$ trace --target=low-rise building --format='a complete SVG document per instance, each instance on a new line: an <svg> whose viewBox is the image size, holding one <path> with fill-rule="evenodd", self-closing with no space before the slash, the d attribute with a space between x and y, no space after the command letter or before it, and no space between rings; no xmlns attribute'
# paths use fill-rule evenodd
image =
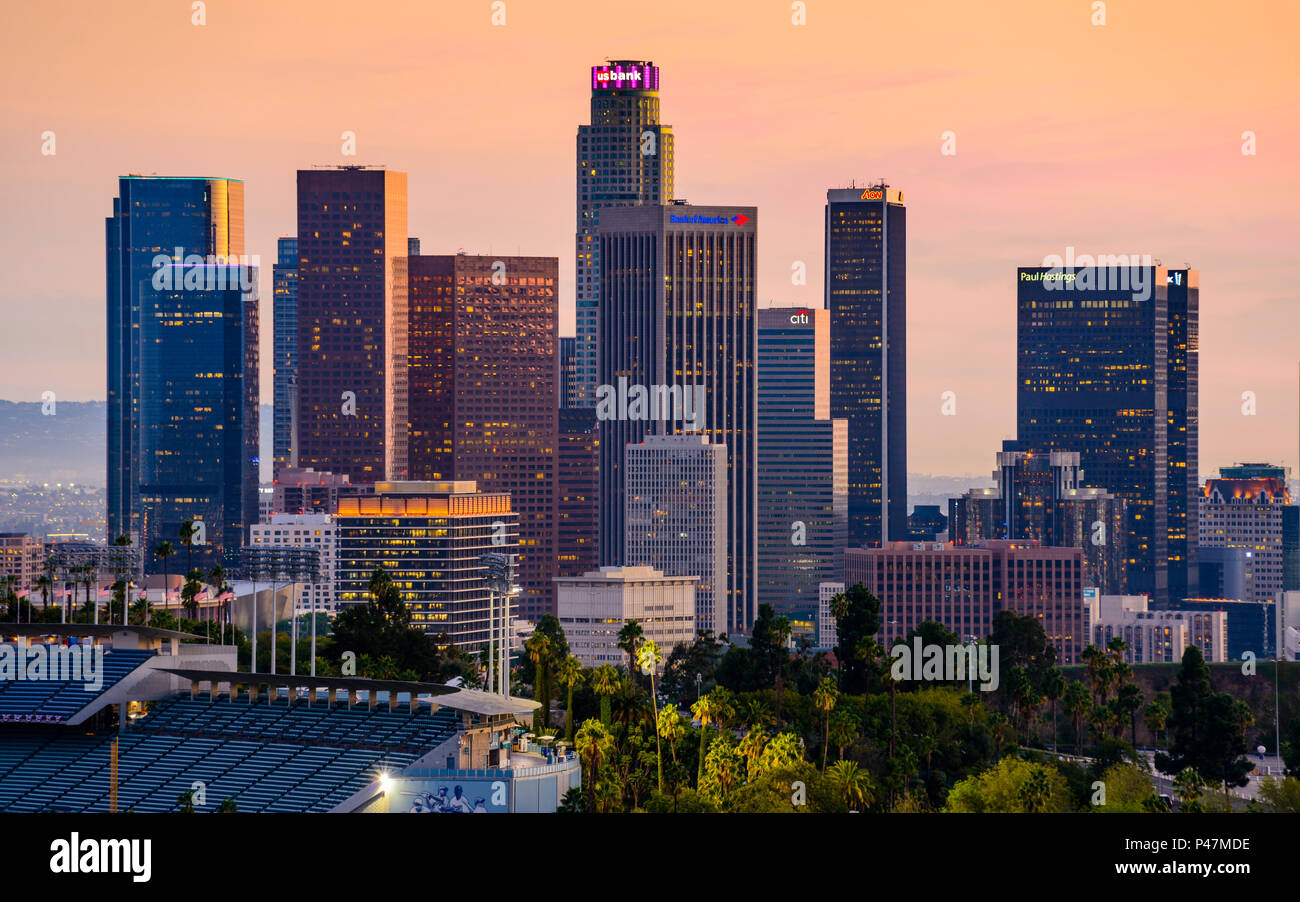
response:
<svg viewBox="0 0 1300 902"><path fill-rule="evenodd" d="M627 654L618 647L618 633L629 620L636 620L641 627L643 639L654 640L665 660L676 645L692 642L696 632L695 586L700 580L694 576L665 576L662 572L646 566L607 566L578 577L556 577L558 617L571 652L586 668L607 664L626 664Z"/></svg>

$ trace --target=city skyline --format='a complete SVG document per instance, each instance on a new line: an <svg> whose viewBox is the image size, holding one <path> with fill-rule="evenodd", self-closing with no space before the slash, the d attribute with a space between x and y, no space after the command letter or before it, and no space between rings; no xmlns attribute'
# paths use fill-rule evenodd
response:
<svg viewBox="0 0 1300 902"><path fill-rule="evenodd" d="M1286 111L1296 80L1286 67L1284 34L1297 13L1277 3L1268 17L1204 23L1211 10L1166 4L1115 12L1104 29L1071 12L1015 3L1005 11L953 10L944 29L919 31L920 11L811 8L806 30L791 29L788 9L774 9L769 20L727 5L636 19L639 28L574 24L574 17L512 7L505 27L493 27L486 10L409 10L412 36L429 26L475 38L476 64L494 72L481 80L435 77L471 64L455 48L436 61L410 38L363 23L342 33L328 10L318 10L323 36L310 56L261 50L295 14L237 4L211 12L204 33L178 12L174 23L149 15L150 35L195 52L177 59L177 83L211 83L206 67L222 65L224 92L208 106L181 107L168 95L119 112L111 128L98 118L106 83L87 82L81 67L36 65L21 36L60 8L23 10L24 21L7 33L13 138L2 151L17 184L1 230L20 261L7 299L16 319L3 344L15 400L103 398L101 217L112 180L128 172L243 179L246 185L246 252L261 257L262 316L270 316L275 239L294 233L293 171L315 164L382 163L411 175L410 228L430 253L512 251L560 258L561 334L573 334L572 161L574 129L588 117L590 67L609 57L653 60L661 71L660 94L676 140L676 194L695 203L756 205L766 221L757 293L760 304L822 306L821 202L825 189L883 178L906 188L909 208L909 468L914 473L981 474L990 450L1015 434L1014 300L1006 276L1053 253L1149 253L1173 268L1186 263L1201 271L1206 300L1201 311L1201 479L1223 464L1254 458L1296 466L1295 355L1282 345L1294 321L1284 275L1296 126ZM321 122L318 135L279 121L258 87L270 77L293 86L322 75L346 47L340 33L371 63L348 91L312 95L297 121ZM79 9L67 19L65 49L86 67L103 66L114 35L140 26L135 14ZM829 54L854 27L896 35L865 62ZM238 30L263 62L243 72L227 58L200 53L201 40L227 40ZM451 135L393 115L394 105L417 98L445 112ZM496 75L506 65L531 66L527 91ZM873 114L846 117L837 113L850 98L870 101ZM125 80L141 78L141 61L114 53ZM17 341L17 335L49 333L51 320L61 324L57 341ZM1217 223L1207 219L1206 193L1227 201ZM941 415L941 393L957 391L957 416ZM357 156L339 153L343 131L356 134ZM45 129L58 136L55 156L40 154ZM957 155L941 155L942 133L953 130ZM1241 154L1245 130L1257 137L1258 155ZM1254 392L1256 415L1241 415L1245 391ZM370 101L378 78L389 88L383 103ZM791 284L792 267L806 265L806 285ZM270 329L264 329L262 358L270 360Z"/></svg>

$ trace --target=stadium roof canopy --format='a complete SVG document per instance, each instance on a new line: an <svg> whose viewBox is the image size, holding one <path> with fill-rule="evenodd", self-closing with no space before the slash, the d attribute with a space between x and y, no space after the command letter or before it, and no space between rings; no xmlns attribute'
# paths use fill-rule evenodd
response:
<svg viewBox="0 0 1300 902"><path fill-rule="evenodd" d="M158 668L196 683L232 683L244 685L265 685L275 688L326 688L332 693L339 690L350 691L405 693L438 696L437 704L478 714L512 714L531 711L541 707L540 703L529 699L504 697L476 690L466 690L442 684L399 680L382 680L359 677L333 677L260 673L251 673L240 671L204 670L181 668Z"/></svg>
<svg viewBox="0 0 1300 902"><path fill-rule="evenodd" d="M148 640L161 639L189 640L206 638L201 635L147 626L69 623L64 624L0 622L0 636L25 636L30 637L55 636L63 638L78 637L107 638L122 633L134 635Z"/></svg>

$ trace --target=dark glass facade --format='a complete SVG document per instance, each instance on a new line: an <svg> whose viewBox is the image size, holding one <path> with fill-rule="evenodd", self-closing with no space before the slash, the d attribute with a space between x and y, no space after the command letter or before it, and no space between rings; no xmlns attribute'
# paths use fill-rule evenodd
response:
<svg viewBox="0 0 1300 902"><path fill-rule="evenodd" d="M170 573L182 572L189 562L205 574L216 563L229 565L258 517L259 418L257 269L250 267L205 265L202 269L203 284L235 287L185 287L178 266L173 290L145 289L141 295L141 328L138 501L147 572L161 572L163 565L151 556L159 541L171 541L179 557L167 565ZM204 543L183 550L178 534L183 521L192 519L204 522Z"/></svg>
<svg viewBox="0 0 1300 902"><path fill-rule="evenodd" d="M843 554L847 540L847 423L829 418L829 313L824 310L782 307L758 310L758 492L758 600L793 618L812 620L817 612L819 583L842 581Z"/></svg>
<svg viewBox="0 0 1300 902"><path fill-rule="evenodd" d="M557 482L557 577L577 577L593 571L600 565L599 541L599 433L594 408L565 407L559 410L556 478Z"/></svg>
<svg viewBox="0 0 1300 902"><path fill-rule="evenodd" d="M875 546L905 537L907 528L906 313L906 212L902 193L883 185L865 189L829 189L825 211L825 307L831 312L831 415L848 422L848 529L850 546Z"/></svg>
<svg viewBox="0 0 1300 902"><path fill-rule="evenodd" d="M236 274L230 290L230 259L244 254L244 185L237 180L127 176L120 179L112 215L106 220L107 432L107 541L126 534L146 548L145 567L156 570L152 549L162 538L179 545L178 528L183 519L204 519L209 555L221 554L226 535L237 535L251 516L241 506L248 493L237 474L250 471L255 498L257 443L256 279ZM154 284L165 267L177 290L163 293ZM251 309L241 286L252 281ZM244 406L251 396L254 413L249 424ZM184 474L185 486L177 489L172 479ZM216 290L218 272L227 290ZM177 361L172 357L178 347L186 350Z"/></svg>
<svg viewBox="0 0 1300 902"><path fill-rule="evenodd" d="M298 465L348 475L353 483L371 483L389 478L404 478L407 472L407 235L407 177L403 172L357 167L298 171Z"/></svg>
<svg viewBox="0 0 1300 902"><path fill-rule="evenodd" d="M555 612L556 538L556 483L558 346L558 258L457 255L409 257L409 347L410 423L409 450L411 474L416 480L474 480L482 492L509 492L519 529L519 615L534 622L544 614Z"/></svg>
<svg viewBox="0 0 1300 902"><path fill-rule="evenodd" d="M274 475L278 476L281 469L297 466L295 440L296 429L298 330L297 318L298 294L297 288L298 254L297 238L285 237L277 241L277 260L273 268L273 411L273 447Z"/></svg>
<svg viewBox="0 0 1300 902"><path fill-rule="evenodd" d="M1160 602L1169 599L1168 449L1168 298L1163 267L1074 269L1020 268L1017 281L1018 316L1017 411L1019 448L1041 454L1053 451L1077 451L1090 483L1108 490L1126 503L1126 594L1148 594Z"/></svg>
<svg viewBox="0 0 1300 902"><path fill-rule="evenodd" d="M640 443L646 434L707 433L712 443L727 446L728 485L727 502L728 595L726 632L745 632L756 617L756 390L757 326L755 303L757 209L750 207L675 205L613 208L602 214L599 243L601 256L597 417L600 422L600 544L602 565L622 565L625 533L624 458L628 444ZM613 402L638 386L649 392L655 386L677 387L685 395L699 390L701 407L692 430L685 417L637 418L635 403Z"/></svg>
<svg viewBox="0 0 1300 902"><path fill-rule="evenodd" d="M1196 270L1170 270L1166 274L1168 309L1168 452L1168 598L1176 599L1199 595L1197 555L1198 544L1199 450L1199 274Z"/></svg>

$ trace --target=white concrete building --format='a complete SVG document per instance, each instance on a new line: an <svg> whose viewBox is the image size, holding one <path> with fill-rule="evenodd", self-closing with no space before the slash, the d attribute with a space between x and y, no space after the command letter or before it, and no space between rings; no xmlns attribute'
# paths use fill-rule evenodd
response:
<svg viewBox="0 0 1300 902"><path fill-rule="evenodd" d="M1227 613L1223 611L1186 611L1150 610L1148 595L1090 595L1084 594L1092 627L1092 644L1104 648L1115 635L1121 637L1128 646L1123 658L1129 663L1179 662L1187 646L1198 645L1207 662L1227 662Z"/></svg>
<svg viewBox="0 0 1300 902"><path fill-rule="evenodd" d="M626 448L624 564L630 567L650 567L668 576L697 576L695 595L696 628L722 633L727 630L727 506L728 502L727 451L725 445L710 443L707 435L690 434L664 436L650 435Z"/></svg>
<svg viewBox="0 0 1300 902"><path fill-rule="evenodd" d="M618 646L618 633L627 621L635 619L642 629L643 638L654 640L665 660L677 644L691 642L695 637L697 576L668 576L647 566L603 567L579 577L555 577L557 592L557 615L572 653L586 668L603 664L626 665L628 656Z"/></svg>
<svg viewBox="0 0 1300 902"><path fill-rule="evenodd" d="M251 544L255 546L314 548L320 552L321 580L314 584L304 584L304 590L297 603L298 614L304 614L315 610L332 614L338 611L335 581L337 527L331 515L320 513L297 514L275 513L266 521L251 526Z"/></svg>
<svg viewBox="0 0 1300 902"><path fill-rule="evenodd" d="M838 643L837 628L835 619L831 613L831 603L835 596L845 591L845 584L841 582L821 582L818 586L817 647L829 649L835 647Z"/></svg>

